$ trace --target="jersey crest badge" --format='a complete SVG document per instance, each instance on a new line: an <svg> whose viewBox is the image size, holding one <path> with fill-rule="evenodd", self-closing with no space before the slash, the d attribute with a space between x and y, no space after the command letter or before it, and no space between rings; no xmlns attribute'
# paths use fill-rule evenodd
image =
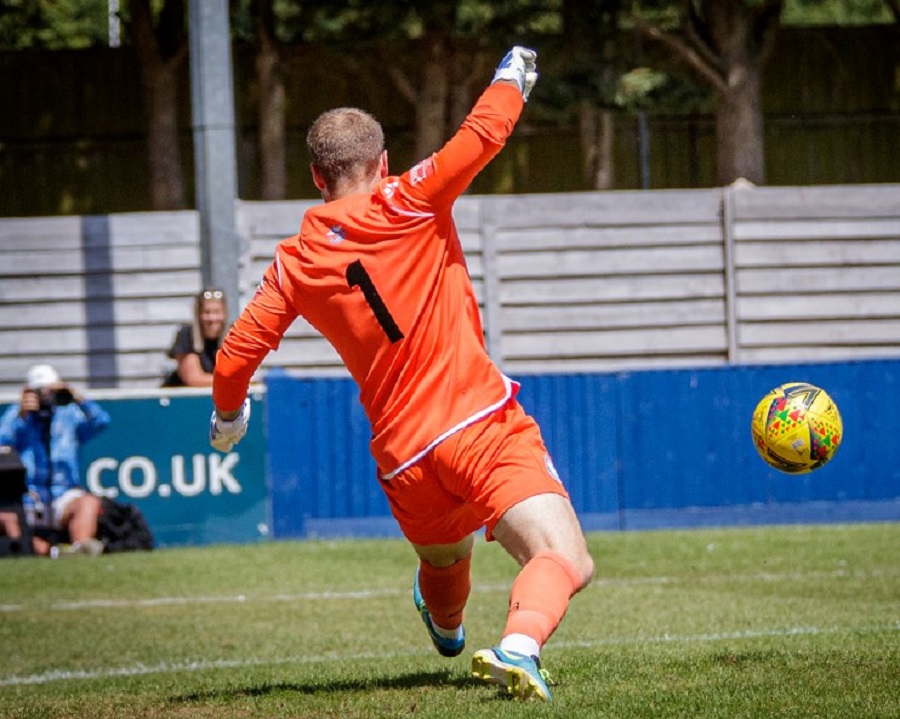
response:
<svg viewBox="0 0 900 719"><path fill-rule="evenodd" d="M337 225L330 228L330 231L326 235L326 239L332 244L338 244L346 239L346 231L341 225Z"/></svg>

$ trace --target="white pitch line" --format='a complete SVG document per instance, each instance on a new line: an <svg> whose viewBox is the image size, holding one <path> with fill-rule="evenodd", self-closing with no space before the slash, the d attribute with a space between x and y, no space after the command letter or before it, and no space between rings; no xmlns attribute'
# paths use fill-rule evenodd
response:
<svg viewBox="0 0 900 719"><path fill-rule="evenodd" d="M408 593L408 589L363 589L348 591L332 591L253 596L244 594L216 596L182 597L163 597L132 599L95 599L55 602L44 608L38 605L0 604L0 614L32 610L75 611L73 610L198 605L219 603L321 601L346 600L368 600L381 597L403 596ZM879 570L865 571L840 569L828 572L790 573L721 574L693 577L650 576L646 577L597 578L588 589L638 585L669 585L740 581L778 582L783 581L801 581L812 579L852 578L857 579L894 577L900 572ZM509 585L478 585L472 588L475 593L509 592Z"/></svg>
<svg viewBox="0 0 900 719"><path fill-rule="evenodd" d="M171 663L163 662L151 665L137 664L125 667L114 667L85 670L52 670L38 674L22 675L10 675L0 678L0 687L11 686L39 685L61 681L77 681L159 674L176 674L215 669L236 669L252 667L334 662L382 660L393 658L403 658L431 654L430 650L407 650L409 651L345 654L333 653L311 656L307 655L267 659L254 657L237 660L201 660ZM580 648L682 642L712 642L726 640L746 640L760 638L869 633L900 631L900 621L891 625L858 627L791 627L783 629L767 629L691 635L680 635L666 634L648 637L614 637L589 641L582 640L558 641L553 642L553 649Z"/></svg>
<svg viewBox="0 0 900 719"><path fill-rule="evenodd" d="M404 594L401 590L390 589L388 590L365 590L342 592L327 591L292 594L268 595L253 597L242 594L231 596L209 597L165 597L129 600L108 600L102 599L65 602L57 602L51 605L51 609L60 611L99 608L121 608L171 606L219 603L242 603L250 601L269 601L273 602L294 601L308 601L346 599L369 599L386 596L396 596Z"/></svg>
<svg viewBox="0 0 900 719"><path fill-rule="evenodd" d="M244 594L228 595L216 597L152 597L144 599L89 599L55 602L46 607L21 604L0 604L0 614L32 610L71 611L83 609L104 609L171 606L188 606L194 604L237 604L245 602L303 602L368 599L404 596L409 593L409 589L361 589L348 591L303 592L296 594L276 594L255 596ZM897 576L900 571L883 570L861 571L845 569L838 569L828 572L761 572L754 574L718 574L690 577L673 577L669 576L596 578L587 590L594 590L612 587L625 587L635 585L702 583L744 581L773 582L791 581L796 582L811 579L853 579L886 578ZM473 593L509 592L509 584L484 584L472 587Z"/></svg>
<svg viewBox="0 0 900 719"><path fill-rule="evenodd" d="M0 604L0 614L30 610L72 611L82 609L104 609L171 606L188 606L194 604L238 604L244 602L303 602L364 599L404 596L410 591L406 589L362 589L349 591L304 592L296 594L278 594L254 596L245 594L214 597L154 597L143 599L86 599L75 601L54 602L47 607L21 604ZM830 572L761 572L754 574L719 574L691 577L623 577L595 579L588 589L651 584L671 584L746 581L771 582L850 578L857 579L896 577L900 571L860 571L844 569L837 569ZM486 584L472 587L474 593L508 592L510 585Z"/></svg>
<svg viewBox="0 0 900 719"><path fill-rule="evenodd" d="M0 686L14 686L44 684L56 681L86 680L171 673L181 673L217 669L242 668L257 666L273 666L287 664L305 664L319 662L377 659L383 657L412 655L425 652L409 652L401 654L367 653L363 654L300 656L268 659L258 658L249 658L241 660L202 660L172 663L162 662L153 665L137 664L127 667L115 667L103 669L83 670L53 670L39 674L18 676L14 675L0 678Z"/></svg>

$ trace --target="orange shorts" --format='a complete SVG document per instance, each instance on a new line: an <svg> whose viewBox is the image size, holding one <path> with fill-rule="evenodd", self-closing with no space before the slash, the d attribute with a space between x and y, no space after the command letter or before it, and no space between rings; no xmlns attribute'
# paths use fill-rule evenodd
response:
<svg viewBox="0 0 900 719"><path fill-rule="evenodd" d="M506 405L483 419L451 435L415 464L382 484L392 511L405 537L414 544L425 545L456 543L482 527L486 527L486 538L492 540L492 529L508 509L523 500L536 495L550 493L569 497L554 469L537 424L513 398Z"/></svg>

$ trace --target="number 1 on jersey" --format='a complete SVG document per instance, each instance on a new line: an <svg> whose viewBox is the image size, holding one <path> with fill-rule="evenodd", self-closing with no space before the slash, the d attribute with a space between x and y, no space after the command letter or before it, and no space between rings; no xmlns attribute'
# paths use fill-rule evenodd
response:
<svg viewBox="0 0 900 719"><path fill-rule="evenodd" d="M373 282L360 260L355 260L346 268L346 277L349 287L359 287L362 291L366 301L391 343L395 343L402 340L404 336L384 303Z"/></svg>

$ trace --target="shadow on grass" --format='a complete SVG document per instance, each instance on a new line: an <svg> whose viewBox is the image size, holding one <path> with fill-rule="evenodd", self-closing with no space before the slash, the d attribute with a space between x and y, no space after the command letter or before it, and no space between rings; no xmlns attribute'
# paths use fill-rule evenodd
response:
<svg viewBox="0 0 900 719"><path fill-rule="evenodd" d="M409 689L417 687L439 687L461 688L473 685L469 677L456 675L442 670L427 672L423 671L387 677L374 677L356 680L341 678L330 679L326 678L307 683L281 682L248 687L240 687L191 693L183 696L170 697L169 702L188 704L216 700L223 700L265 696L285 692L294 692L306 694L364 692L376 689Z"/></svg>

